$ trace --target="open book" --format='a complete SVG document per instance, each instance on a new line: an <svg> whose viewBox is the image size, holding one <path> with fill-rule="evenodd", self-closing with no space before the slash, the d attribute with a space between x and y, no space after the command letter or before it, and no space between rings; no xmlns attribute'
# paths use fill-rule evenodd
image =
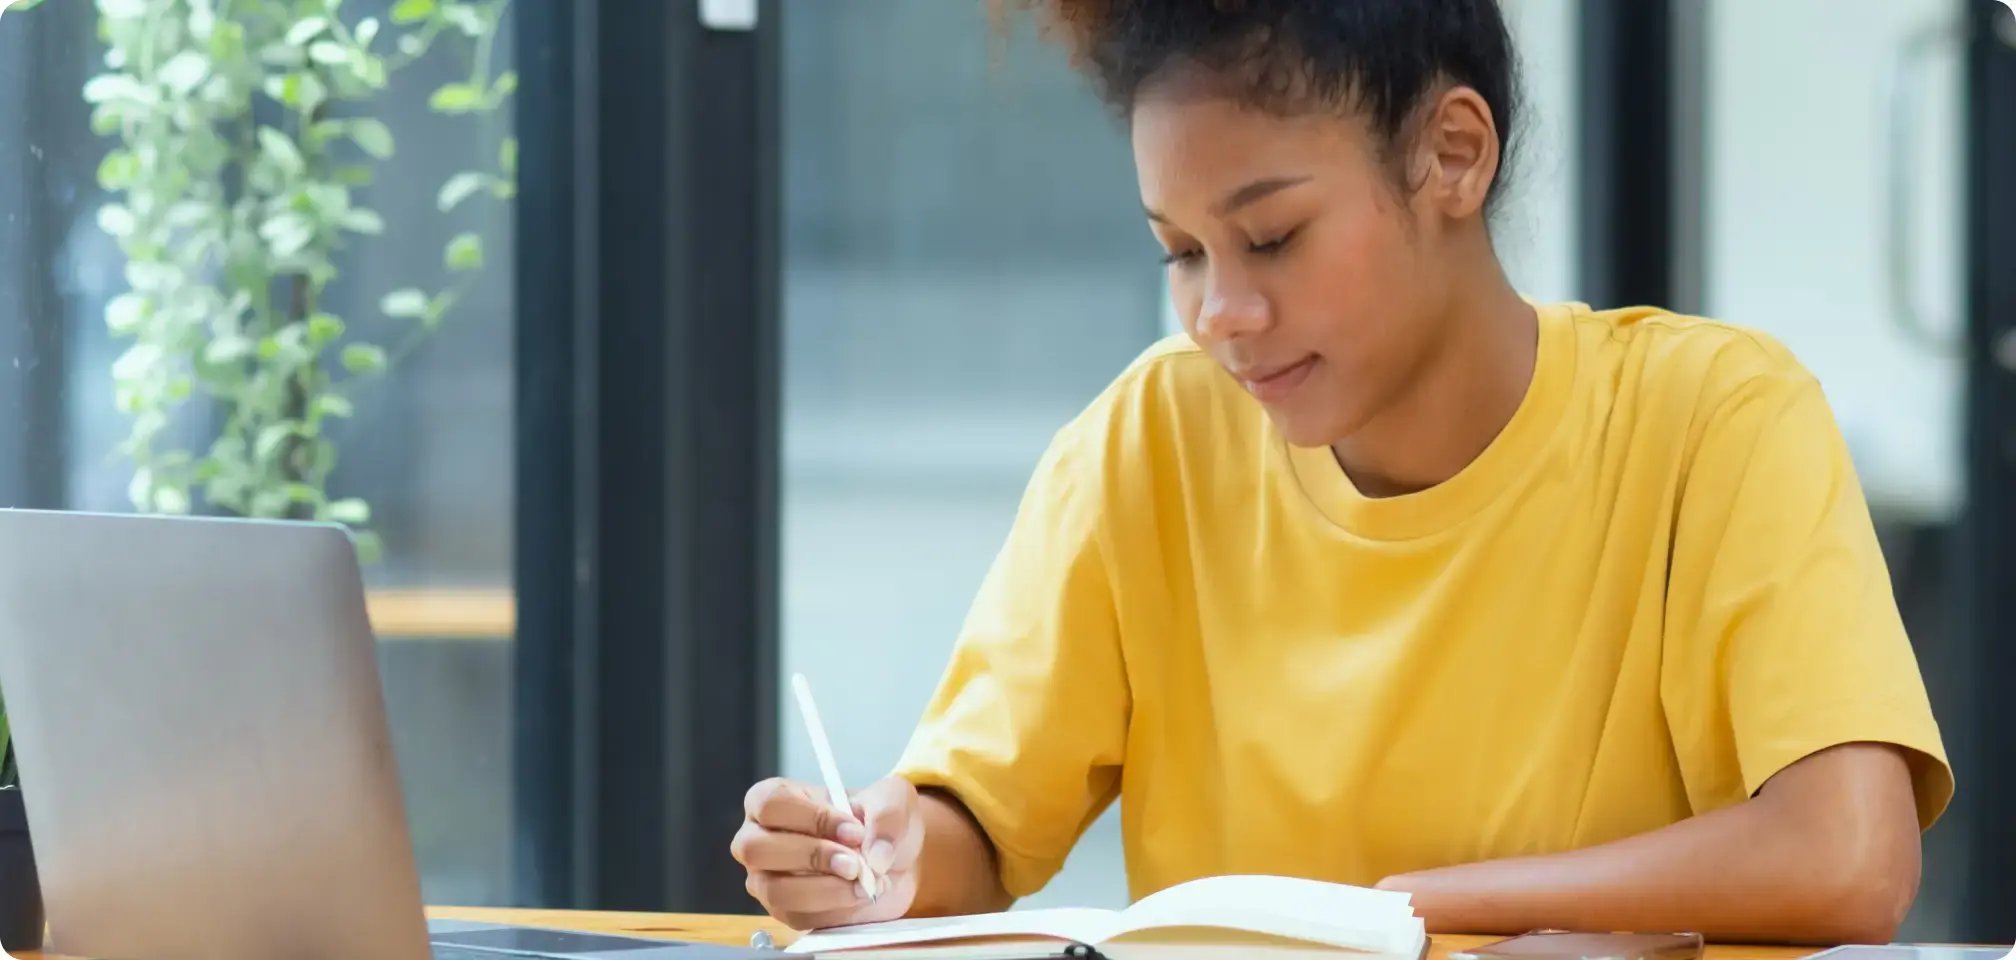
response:
<svg viewBox="0 0 2016 960"><path fill-rule="evenodd" d="M1235 943L1245 945L1240 954L1350 951L1402 960L1421 960L1427 944L1423 923L1412 911L1410 895L1315 881L1266 876L1224 876L1183 883L1146 897L1122 911L1087 909L1034 910L941 919L905 920L830 929L809 934L792 945L789 952L913 957L1020 956L1053 955L1074 944L1089 945L1108 957L1159 956L1206 952Z"/></svg>

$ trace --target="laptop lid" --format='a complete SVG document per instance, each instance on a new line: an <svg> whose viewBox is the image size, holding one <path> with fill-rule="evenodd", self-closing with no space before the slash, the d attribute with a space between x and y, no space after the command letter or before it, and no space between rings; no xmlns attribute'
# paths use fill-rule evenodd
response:
<svg viewBox="0 0 2016 960"><path fill-rule="evenodd" d="M354 548L343 530L328 525L0 510L0 688L10 717L50 928L50 950L74 955L162 958L425 958L427 935Z"/></svg>

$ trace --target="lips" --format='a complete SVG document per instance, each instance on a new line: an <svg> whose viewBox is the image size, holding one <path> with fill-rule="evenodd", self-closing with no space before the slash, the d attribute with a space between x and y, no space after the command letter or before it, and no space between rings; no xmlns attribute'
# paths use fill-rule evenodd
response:
<svg viewBox="0 0 2016 960"><path fill-rule="evenodd" d="M1234 372L1234 376L1248 392L1263 403L1277 403L1291 395L1306 379L1320 358L1314 354L1290 364L1247 368Z"/></svg>

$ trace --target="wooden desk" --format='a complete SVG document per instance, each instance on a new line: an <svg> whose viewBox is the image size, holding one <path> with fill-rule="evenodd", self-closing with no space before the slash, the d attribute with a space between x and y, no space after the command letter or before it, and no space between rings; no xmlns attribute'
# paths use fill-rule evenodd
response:
<svg viewBox="0 0 2016 960"><path fill-rule="evenodd" d="M429 917L559 928L635 936L738 945L748 945L751 935L759 929L769 931L780 946L788 944L793 935L777 923L761 917L672 914L525 910L479 908L429 908ZM1793 960L1815 953L1815 949L1732 946L1712 946L1705 960ZM1450 950L1481 944L1494 938L1448 935L1435 937L1430 960L1444 960ZM23 960L66 960L54 954L17 954Z"/></svg>

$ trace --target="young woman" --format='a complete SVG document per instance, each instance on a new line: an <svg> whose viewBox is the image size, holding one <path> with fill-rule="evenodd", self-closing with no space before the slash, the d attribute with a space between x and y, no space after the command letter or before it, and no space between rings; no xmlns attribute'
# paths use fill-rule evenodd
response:
<svg viewBox="0 0 2016 960"><path fill-rule="evenodd" d="M1518 117L1515 55L1493 0L1050 0L1040 5L1130 124L1145 218L1162 248L1185 335L1151 349L1054 439L959 641L941 688L895 775L857 795L859 823L828 815L815 788L775 780L756 786L733 848L767 910L799 927L998 909L1044 885L1098 812L1118 797L1133 895L1214 873L1273 873L1406 890L1433 931L1698 930L1720 939L1884 942L1915 898L1922 831L1948 803L1954 785L1855 475L1819 383L1764 334L1653 309L1529 303L1508 282L1487 231ZM852 882L865 867L883 886L872 902Z"/></svg>

